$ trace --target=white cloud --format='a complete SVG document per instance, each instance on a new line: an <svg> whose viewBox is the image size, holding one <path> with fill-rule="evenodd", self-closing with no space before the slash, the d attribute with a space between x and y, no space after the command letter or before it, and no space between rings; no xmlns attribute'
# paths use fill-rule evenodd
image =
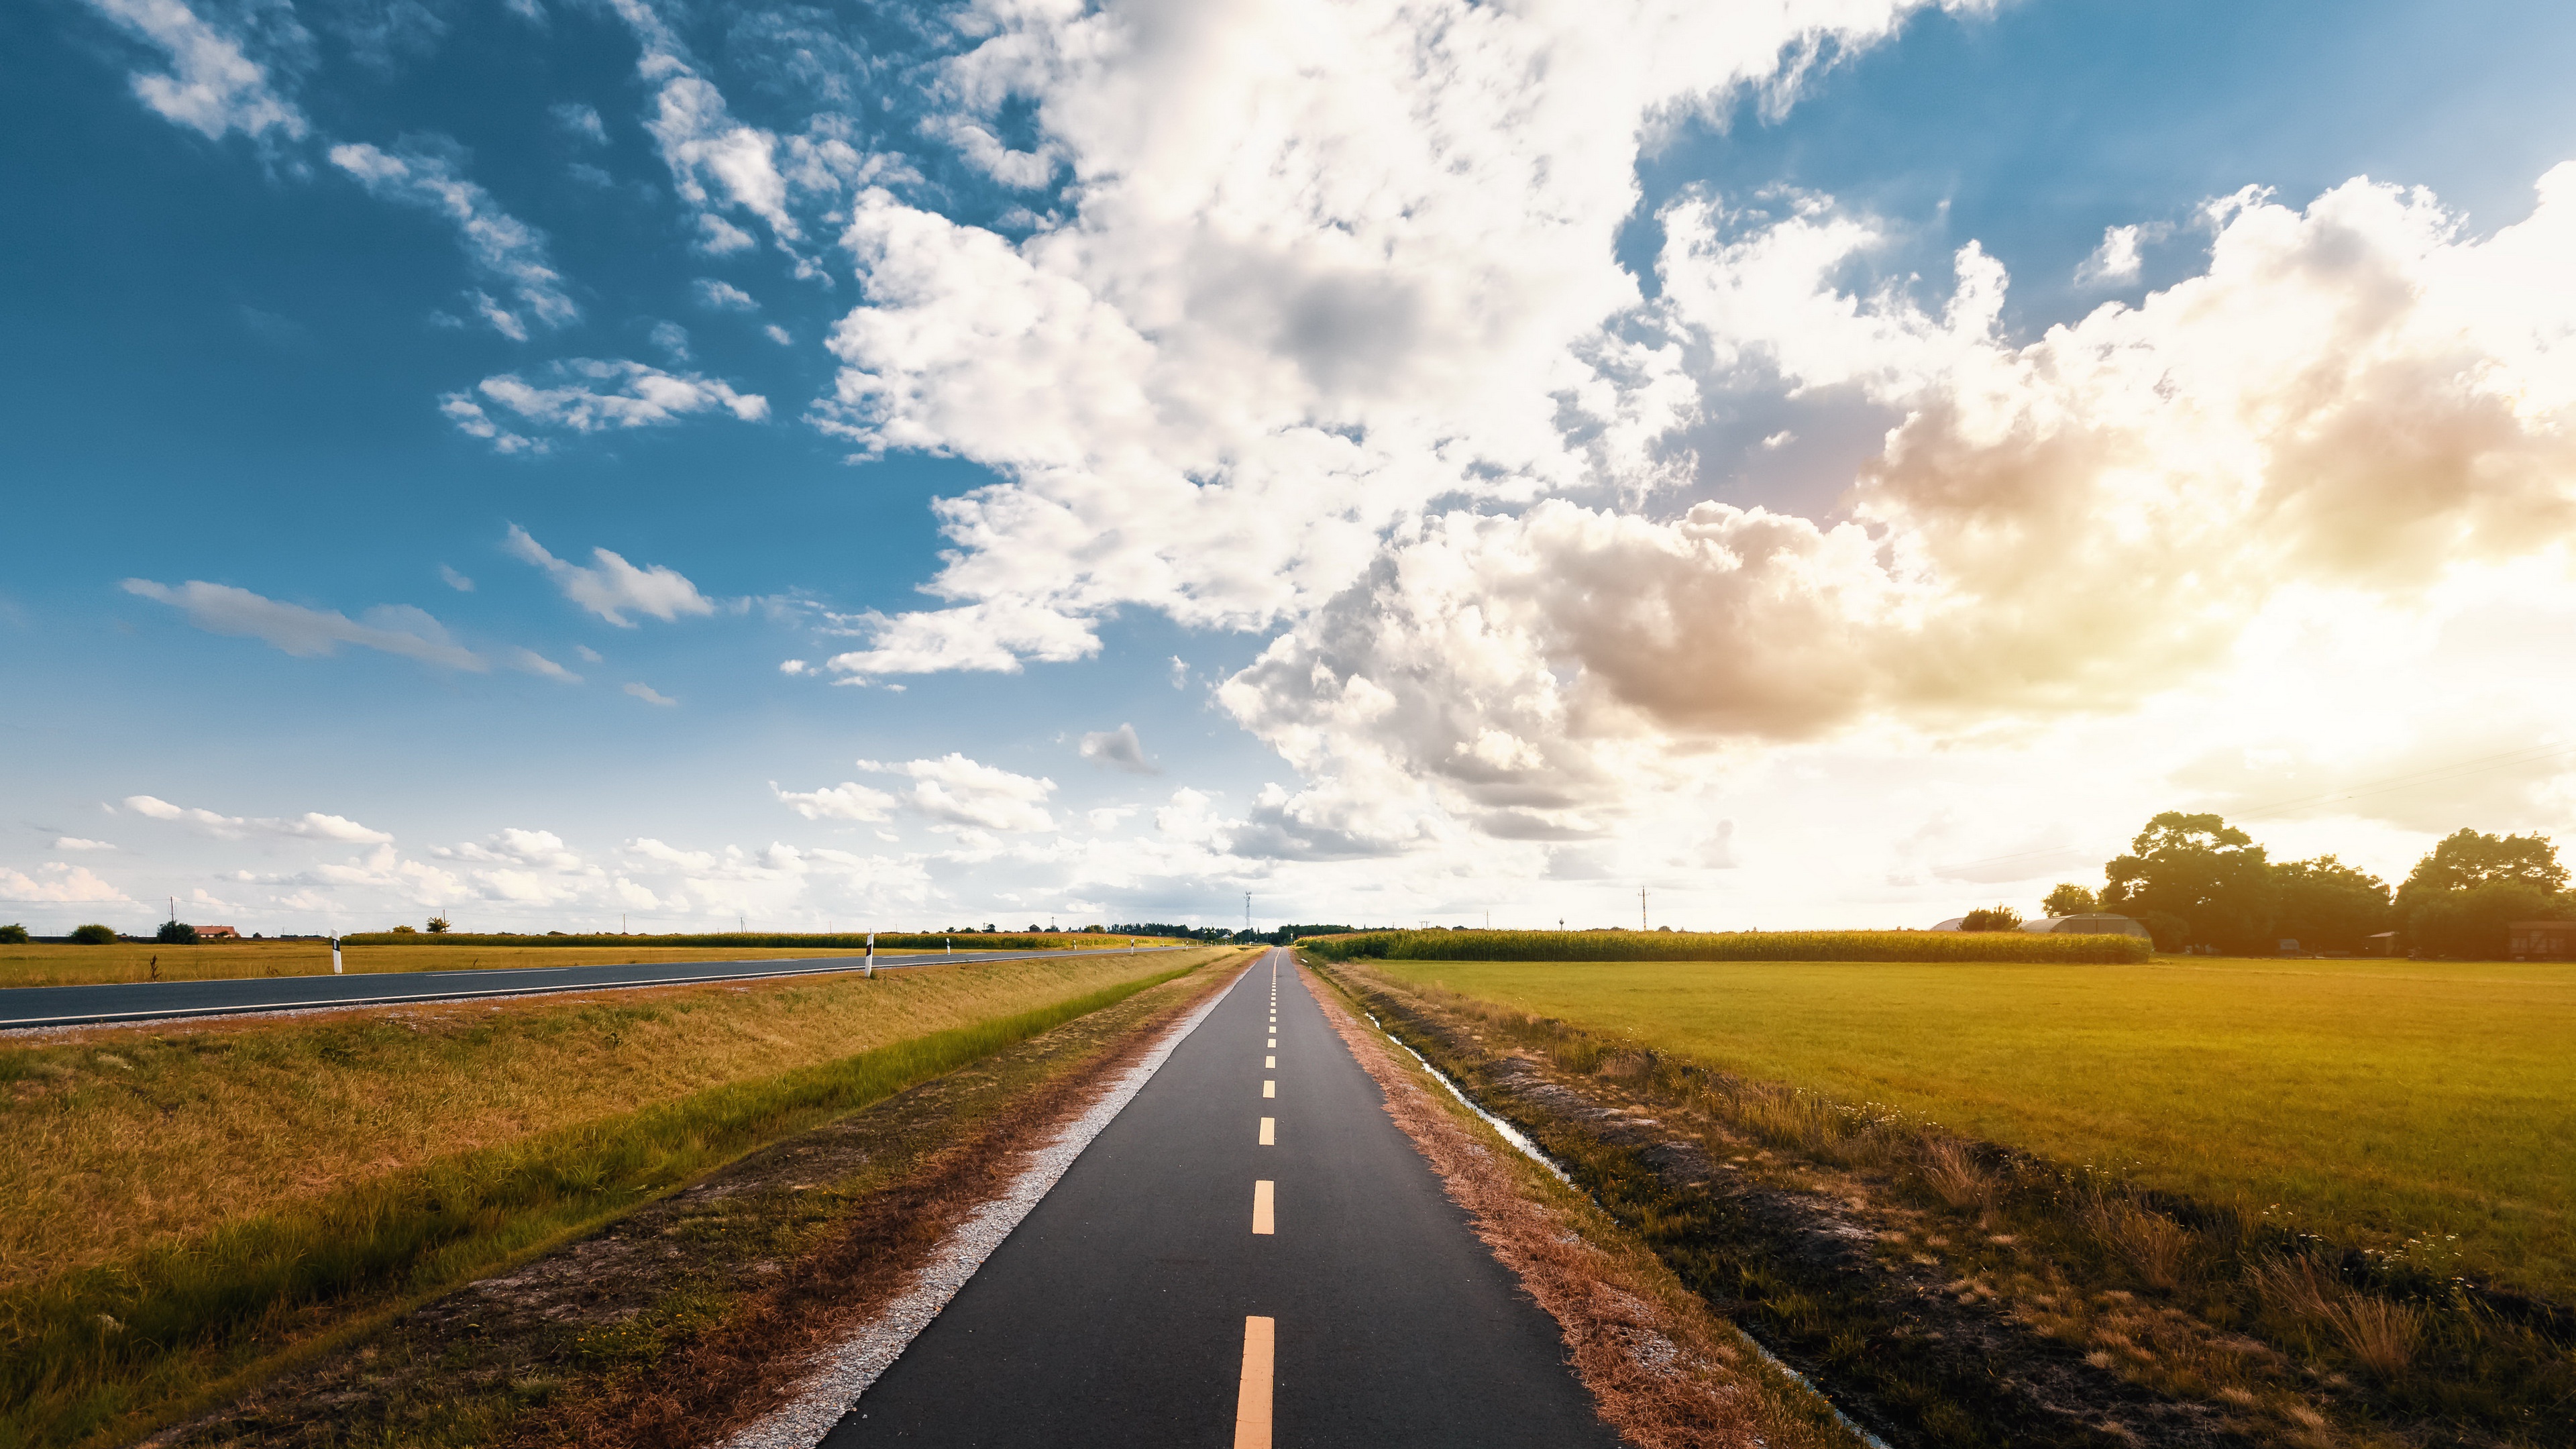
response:
<svg viewBox="0 0 2576 1449"><path fill-rule="evenodd" d="M53 848L57 850L86 852L97 851L113 851L117 849L113 843L66 835L57 838L54 842Z"/></svg>
<svg viewBox="0 0 2576 1449"><path fill-rule="evenodd" d="M760 303L744 290L720 279L700 278L693 283L692 290L700 306L709 310L749 313L760 311Z"/></svg>
<svg viewBox="0 0 2576 1449"><path fill-rule="evenodd" d="M2107 227L2101 244L2076 269L2075 279L2079 285L2123 285L2137 281L2142 270L2141 241L2141 226L2133 224Z"/></svg>
<svg viewBox="0 0 2576 1449"><path fill-rule="evenodd" d="M770 406L762 395L741 393L723 381L692 373L674 373L629 360L573 359L549 365L536 384L515 373L487 377L476 387L483 403L459 392L442 397L442 410L467 434L492 440L505 453L543 447L524 436L507 432L493 421L484 401L505 409L527 424L585 433L667 424L689 415L721 410L749 423L766 419Z"/></svg>
<svg viewBox="0 0 2576 1449"><path fill-rule="evenodd" d="M575 102L562 102L549 107L549 113L559 130L572 138L595 145L606 145L609 139L602 118L593 106Z"/></svg>
<svg viewBox="0 0 2576 1449"><path fill-rule="evenodd" d="M663 866L696 871L705 871L716 868L717 858L709 853L683 851L652 837L642 837L628 842L626 848L630 854Z"/></svg>
<svg viewBox="0 0 2576 1449"><path fill-rule="evenodd" d="M649 336L654 346L661 350L676 364L685 363L691 359L689 333L685 327L671 321L660 321L651 328Z"/></svg>
<svg viewBox="0 0 2576 1449"><path fill-rule="evenodd" d="M570 600L614 626L633 627L627 612L642 613L665 621L712 614L715 606L686 577L663 565L638 568L613 551L594 547L594 565L586 568L555 557L522 528L513 523L503 545L507 551L544 571Z"/></svg>
<svg viewBox="0 0 2576 1449"><path fill-rule="evenodd" d="M586 645L575 645L575 652L578 657L588 663L596 665L605 662L602 654Z"/></svg>
<svg viewBox="0 0 2576 1449"><path fill-rule="evenodd" d="M1051 780L1018 775L953 752L938 759L916 759L899 765L862 759L856 762L861 770L907 776L916 782L897 797L914 811L942 824L1005 832L1051 831L1057 826L1043 804L1057 787Z"/></svg>
<svg viewBox="0 0 2576 1449"><path fill-rule="evenodd" d="M51 861L39 867L34 877L7 867L0 867L0 900L28 903L122 902L131 899L118 888L86 868Z"/></svg>
<svg viewBox="0 0 2576 1449"><path fill-rule="evenodd" d="M648 685L638 682L629 682L622 687L624 693L652 705L664 707L672 707L677 705L678 701L657 691Z"/></svg>
<svg viewBox="0 0 2576 1449"><path fill-rule="evenodd" d="M794 336L783 327L773 323L764 325L763 330L764 335L775 344L782 346L793 346Z"/></svg>
<svg viewBox="0 0 2576 1449"><path fill-rule="evenodd" d="M504 308L482 293L474 293L477 308L494 328L515 340L527 340L527 320L547 328L559 328L579 319L580 312L551 263L543 233L501 210L485 189L460 175L453 158L419 153L391 154L365 143L331 146L328 158L378 198L436 211L455 225L463 251L476 272L507 287L519 305L516 311Z"/></svg>
<svg viewBox="0 0 2576 1449"><path fill-rule="evenodd" d="M884 822L899 802L893 795L851 782L807 792L782 791L774 780L769 785L776 797L789 808L809 820L839 819L860 822Z"/></svg>
<svg viewBox="0 0 2576 1449"><path fill-rule="evenodd" d="M387 605L368 610L359 622L335 611L315 610L270 599L240 588L195 579L175 588L148 580L128 579L120 585L126 592L183 609L196 627L217 634L258 638L291 655L300 657L331 656L342 643L373 649L448 668L481 673L489 667L487 660L456 643L437 619L411 605Z"/></svg>
<svg viewBox="0 0 2576 1449"><path fill-rule="evenodd" d="M135 72L129 79L136 96L162 117L217 141L236 130L257 140L301 140L310 128L299 108L277 90L268 66L250 57L245 36L217 28L180 0L89 0L96 10L164 53L170 70L162 74ZM275 37L291 48L310 39L290 15L270 20L282 32Z"/></svg>
<svg viewBox="0 0 2576 1449"><path fill-rule="evenodd" d="M568 683L581 683L581 676L530 649L516 648L507 657L509 664L515 669Z"/></svg>
<svg viewBox="0 0 2576 1449"><path fill-rule="evenodd" d="M474 592L475 582L449 565L441 564L438 570L442 581L455 590L461 592Z"/></svg>
<svg viewBox="0 0 2576 1449"><path fill-rule="evenodd" d="M1147 774L1159 773L1158 769L1146 756L1140 739L1132 724L1123 723L1115 731L1086 732L1080 743L1079 752L1084 759L1132 773Z"/></svg>
<svg viewBox="0 0 2576 1449"><path fill-rule="evenodd" d="M188 825L217 838L236 839L255 834L285 838L302 838L366 844L389 843L394 837L337 815L311 811L296 817L231 817L200 808L181 807L150 795L133 795L121 801L124 810L152 819Z"/></svg>

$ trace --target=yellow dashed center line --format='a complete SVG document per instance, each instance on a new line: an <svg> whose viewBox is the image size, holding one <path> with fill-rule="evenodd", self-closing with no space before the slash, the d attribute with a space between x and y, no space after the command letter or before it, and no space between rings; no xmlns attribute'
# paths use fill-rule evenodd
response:
<svg viewBox="0 0 2576 1449"><path fill-rule="evenodd" d="M1276 1063L1275 1056L1265 1056L1265 1069L1275 1069Z"/></svg>
<svg viewBox="0 0 2576 1449"><path fill-rule="evenodd" d="M1255 1235L1274 1235L1274 1184L1267 1179L1255 1182L1252 1230Z"/></svg>
<svg viewBox="0 0 2576 1449"><path fill-rule="evenodd" d="M1233 1449L1272 1449L1272 1391L1274 1372L1275 1319L1251 1315L1246 1321Z"/></svg>
<svg viewBox="0 0 2576 1449"><path fill-rule="evenodd" d="M1274 1079L1264 1081L1263 1092L1263 1098L1268 1099L1276 1098L1276 1083Z"/></svg>
<svg viewBox="0 0 2576 1449"><path fill-rule="evenodd" d="M1259 1136L1259 1145L1269 1146L1275 1144L1275 1118L1265 1117L1260 1119Z"/></svg>

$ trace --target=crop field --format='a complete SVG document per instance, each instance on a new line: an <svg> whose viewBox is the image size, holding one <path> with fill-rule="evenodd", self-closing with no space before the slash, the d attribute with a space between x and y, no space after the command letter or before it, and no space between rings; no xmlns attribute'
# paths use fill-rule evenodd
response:
<svg viewBox="0 0 2576 1449"><path fill-rule="evenodd" d="M2067 1164L2093 1166L2380 1250L2408 1249L2425 1268L2462 1271L2561 1300L2576 1296L2576 1033L2576 967L2493 963L2349 962L2160 958L2144 966L2083 966L1865 963L1479 962L1388 960L1372 970L1552 1018L1755 1079L1789 1083L1847 1104L1876 1103Z"/></svg>
<svg viewBox="0 0 2576 1449"><path fill-rule="evenodd" d="M140 942L96 945L0 944L0 988L168 980L226 979L330 973L330 951L326 941L246 941L175 945ZM806 948L711 949L706 947L417 945L345 945L343 967L350 974L561 966L600 963L808 958L863 955L864 951ZM879 955L917 954L884 950Z"/></svg>
<svg viewBox="0 0 2576 1449"><path fill-rule="evenodd" d="M0 1045L0 1332L16 1346L0 1399L38 1398L37 1417L58 1426L121 1412L149 1382L206 1382L288 1326L310 1332L354 1311L459 1280L780 1137L1228 953L1216 948L1183 954L1083 953L887 976L679 987L484 1005L431 1006L300 1021L93 1029ZM139 1358L96 1381L99 1325L113 1321Z"/></svg>

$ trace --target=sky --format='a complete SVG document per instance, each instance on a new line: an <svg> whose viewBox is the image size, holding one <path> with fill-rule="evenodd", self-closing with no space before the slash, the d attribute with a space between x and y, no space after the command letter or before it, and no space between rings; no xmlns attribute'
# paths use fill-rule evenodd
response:
<svg viewBox="0 0 2576 1449"><path fill-rule="evenodd" d="M2331 853L2395 881L2442 833L2576 828L2576 586L2576 10L2543 4L1782 1L1776 4L1230 0L783 6L643 0L33 0L0 12L0 608L0 915L42 932L178 918L279 935L448 918L461 929L847 929L1132 922L1892 928L2085 883L2159 810L2219 811L2285 859Z"/></svg>

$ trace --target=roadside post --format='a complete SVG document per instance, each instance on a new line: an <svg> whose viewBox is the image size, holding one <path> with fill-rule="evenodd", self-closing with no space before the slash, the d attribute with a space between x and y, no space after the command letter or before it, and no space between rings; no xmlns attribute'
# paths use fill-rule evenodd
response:
<svg viewBox="0 0 2576 1449"><path fill-rule="evenodd" d="M875 949L874 934L871 930L867 937L865 965L863 969L863 979L873 979Z"/></svg>
<svg viewBox="0 0 2576 1449"><path fill-rule="evenodd" d="M330 943L332 962L332 971L334 975L343 975L343 966L340 939L335 935L330 938Z"/></svg>

